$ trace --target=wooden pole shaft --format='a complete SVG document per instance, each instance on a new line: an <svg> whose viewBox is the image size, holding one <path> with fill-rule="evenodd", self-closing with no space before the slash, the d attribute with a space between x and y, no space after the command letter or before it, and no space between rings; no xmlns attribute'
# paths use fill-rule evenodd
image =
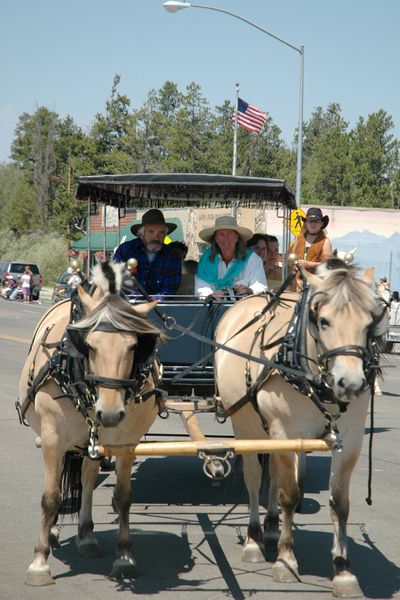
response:
<svg viewBox="0 0 400 600"><path fill-rule="evenodd" d="M197 441L177 441L155 442L144 442L134 446L133 444L111 445L99 445L99 456L121 456L129 454L137 456L196 456L200 450L210 454L226 451L233 449L236 454L295 452L327 451L331 450L331 445L329 441L317 439L300 439L278 440L263 439L210 441L206 439Z"/></svg>

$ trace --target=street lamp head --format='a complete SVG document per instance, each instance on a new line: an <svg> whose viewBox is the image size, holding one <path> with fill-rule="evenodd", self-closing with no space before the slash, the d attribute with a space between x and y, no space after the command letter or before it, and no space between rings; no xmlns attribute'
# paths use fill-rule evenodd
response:
<svg viewBox="0 0 400 600"><path fill-rule="evenodd" d="M174 13L182 9L190 7L191 5L190 3L182 1L168 0L167 1L163 3L163 7L169 12Z"/></svg>

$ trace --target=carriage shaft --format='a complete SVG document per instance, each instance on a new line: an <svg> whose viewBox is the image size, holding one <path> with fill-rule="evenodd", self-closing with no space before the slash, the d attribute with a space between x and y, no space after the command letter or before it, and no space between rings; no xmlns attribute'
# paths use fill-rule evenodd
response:
<svg viewBox="0 0 400 600"><path fill-rule="evenodd" d="M202 451L209 454L231 450L238 454L266 453L295 452L329 451L332 447L329 441L318 439L305 439L267 440L263 439L210 441L205 438L205 440L193 441L142 442L137 445L132 444L112 445L99 445L98 452L100 456L121 456L129 454L137 456L195 456Z"/></svg>

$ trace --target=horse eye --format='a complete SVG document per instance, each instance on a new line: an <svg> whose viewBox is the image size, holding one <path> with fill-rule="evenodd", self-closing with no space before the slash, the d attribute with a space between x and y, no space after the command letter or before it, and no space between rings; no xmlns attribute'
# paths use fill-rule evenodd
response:
<svg viewBox="0 0 400 600"><path fill-rule="evenodd" d="M322 330L326 330L330 325L330 322L325 318L321 318L320 321L320 326Z"/></svg>

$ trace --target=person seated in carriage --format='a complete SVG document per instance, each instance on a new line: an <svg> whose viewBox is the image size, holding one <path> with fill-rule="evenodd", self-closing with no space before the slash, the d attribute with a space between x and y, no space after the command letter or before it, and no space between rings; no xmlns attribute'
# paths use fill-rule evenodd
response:
<svg viewBox="0 0 400 600"><path fill-rule="evenodd" d="M301 231L294 242L292 248L292 253L296 254L297 258L297 264L308 271L315 272L316 268L326 259L332 258L332 245L325 231L329 221L329 216L322 213L321 208L309 208L307 212L306 217L302 217L303 222L303 226Z"/></svg>
<svg viewBox="0 0 400 600"><path fill-rule="evenodd" d="M234 217L225 215L217 218L213 227L208 227L200 231L199 237L210 244L210 248L205 251L200 260L195 281L195 290L197 295L204 299L210 295L218 299L229 297L233 298L254 293L261 293L267 291L267 283L262 259L249 248L246 248L246 243L253 235L251 230L238 225Z"/></svg>
<svg viewBox="0 0 400 600"><path fill-rule="evenodd" d="M176 229L177 224L165 222L163 213L157 209L149 209L142 217L142 223L131 225L131 232L138 238L121 243L116 250L113 259L117 262L126 262L133 257L137 262L137 268L134 275L140 285L149 295L159 297L175 295L181 281L181 258L179 253L173 251L164 243L165 237ZM134 289L133 294L141 295L141 289Z"/></svg>
<svg viewBox="0 0 400 600"><path fill-rule="evenodd" d="M307 271L314 272L325 261L333 257L332 245L325 231L329 221L329 216L323 214L320 208L316 207L314 208L309 208L305 217L301 217L303 221L303 225L300 233L296 238L292 246L291 253L296 255L296 264ZM296 283L293 287L296 291L300 292L303 286L301 277L297 274Z"/></svg>

